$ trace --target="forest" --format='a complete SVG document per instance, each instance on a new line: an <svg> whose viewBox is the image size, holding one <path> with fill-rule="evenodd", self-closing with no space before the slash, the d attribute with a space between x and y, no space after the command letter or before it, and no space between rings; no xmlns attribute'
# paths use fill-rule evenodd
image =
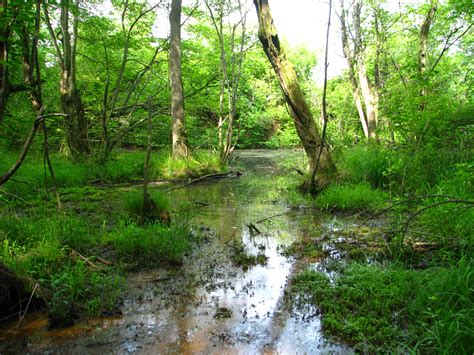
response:
<svg viewBox="0 0 474 355"><path fill-rule="evenodd" d="M98 351L144 353L441 353L470 354L474 352L474 135L472 2L468 0L121 0L0 0L0 353L89 353ZM310 46L285 35L285 29L311 40Z"/></svg>

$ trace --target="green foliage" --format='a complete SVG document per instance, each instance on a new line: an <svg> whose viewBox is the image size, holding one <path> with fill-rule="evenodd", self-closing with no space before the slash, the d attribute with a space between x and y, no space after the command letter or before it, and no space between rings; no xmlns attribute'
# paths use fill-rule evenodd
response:
<svg viewBox="0 0 474 355"><path fill-rule="evenodd" d="M120 286L120 278L109 268L94 269L86 266L83 260L78 257L70 257L78 252L87 255L99 245L98 235L94 235L91 228L82 218L71 216L56 216L50 217L38 216L19 219L13 216L7 216L0 219L0 260L20 275L25 276L37 282L44 289L41 293L48 303L49 314L52 327L67 325L81 314L98 316L102 311L110 311L115 308Z"/></svg>
<svg viewBox="0 0 474 355"><path fill-rule="evenodd" d="M164 262L175 263L180 263L185 253L190 252L190 232L186 224L173 223L170 227L157 223L153 224L149 224L143 227L133 223L128 223L122 222L113 231L104 237L104 242L114 247L118 254L119 258L134 266L154 266L159 265Z"/></svg>
<svg viewBox="0 0 474 355"><path fill-rule="evenodd" d="M471 164L457 164L453 173L446 178L438 183L430 192L434 194L452 196L451 199L457 199L462 202L456 203L449 203L429 208L420 215L411 228L417 231L423 231L429 235L424 238L434 242L439 243L444 246L445 252L465 253L474 251L474 233L472 221L474 220L474 210L461 201L473 201L474 197L474 166ZM431 205L448 200L448 198L432 198L424 200L420 208L425 208Z"/></svg>
<svg viewBox="0 0 474 355"><path fill-rule="evenodd" d="M367 184L362 183L362 184L349 185L331 186L324 190L316 199L316 205L320 208L331 210L376 210L384 206L387 196L383 191L373 189Z"/></svg>
<svg viewBox="0 0 474 355"><path fill-rule="evenodd" d="M343 177L343 179L353 183L360 183L364 182L368 183L375 188L380 188L386 186L388 182L386 171L389 169L389 157L387 151L383 148L377 145L357 145L343 152L339 162L338 167Z"/></svg>
<svg viewBox="0 0 474 355"><path fill-rule="evenodd" d="M362 352L398 352L408 348L425 353L429 352L446 353L468 353L472 347L474 337L472 331L474 315L473 300L474 284L472 260L462 259L459 263L449 268L440 268L423 271L406 270L395 265L386 267L353 263L343 267L331 282L325 273L306 271L299 274L294 278L289 295L300 301L302 307L306 301L321 308L323 315L322 319L324 330L330 335L336 335Z"/></svg>
<svg viewBox="0 0 474 355"><path fill-rule="evenodd" d="M148 216L149 218L153 216L156 217L155 220L158 221L160 216L163 212L168 213L170 207L170 203L166 195L159 191L154 191L150 193L150 197L153 205L153 211L145 211L145 208L143 192L144 191L139 190L130 192L126 195L124 197L123 205L129 216L131 218L138 222L140 222Z"/></svg>
<svg viewBox="0 0 474 355"><path fill-rule="evenodd" d="M181 159L174 159L168 154L162 154L159 159L154 160L153 175L163 177L167 179L177 179L197 177L204 175L221 171L221 167L219 158L217 154L203 151L200 151L187 158Z"/></svg>

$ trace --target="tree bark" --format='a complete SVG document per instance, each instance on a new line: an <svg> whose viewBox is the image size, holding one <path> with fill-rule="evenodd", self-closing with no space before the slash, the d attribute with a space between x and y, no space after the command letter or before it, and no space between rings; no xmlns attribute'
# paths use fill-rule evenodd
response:
<svg viewBox="0 0 474 355"><path fill-rule="evenodd" d="M184 99L182 80L181 67L181 0L172 0L171 4L170 21L170 53L169 57L170 75L171 102L172 124L172 153L173 159L187 157L189 153L185 131L185 122Z"/></svg>
<svg viewBox="0 0 474 355"><path fill-rule="evenodd" d="M351 50L348 38L348 32L346 22L345 11L344 6L344 2L345 1L341 0L341 14L340 18L341 22L341 36L343 48L343 52L348 62L349 70L349 77L352 88L352 91L358 113L365 137L368 139L369 135L366 117L364 109L362 102L360 88L355 75L355 60L353 51Z"/></svg>
<svg viewBox="0 0 474 355"><path fill-rule="evenodd" d="M362 3L360 0L356 1L353 6L353 22L355 35L353 41L353 49L349 42L349 37L348 22L346 16L346 11L344 5L344 0L341 0L341 14L340 18L341 22L341 35L344 55L348 61L349 69L349 77L353 91L353 95L364 134L368 141L378 141L377 129L378 123L378 104L379 98L377 85L374 86L370 81L365 64L365 57L362 40L361 21L360 17L361 13ZM380 81L376 77L376 83Z"/></svg>
<svg viewBox="0 0 474 355"><path fill-rule="evenodd" d="M438 0L432 0L430 7L420 28L419 39L419 48L418 59L419 71L421 83L420 95L421 99L420 104L420 110L423 110L426 104L423 98L427 95L426 88L426 83L425 76L427 64L427 51L428 37L431 25L437 9Z"/></svg>
<svg viewBox="0 0 474 355"><path fill-rule="evenodd" d="M259 24L259 29L258 36L265 52L276 74L295 125L298 134L302 143L309 162L309 172L314 170L320 146L322 145L322 141L316 126L314 118L306 102L293 66L287 58L284 50L279 40L276 28L273 22L268 0L254 0L254 4L256 8ZM323 148L319 168L321 179L323 174L332 173L336 170L327 147Z"/></svg>
<svg viewBox="0 0 474 355"><path fill-rule="evenodd" d="M3 17L0 21L0 89L0 123L2 122L5 112L9 95L10 95L10 85L8 77L8 43L10 32L10 25L7 12L8 10L8 0L0 0L0 16Z"/></svg>
<svg viewBox="0 0 474 355"><path fill-rule="evenodd" d="M46 3L44 7L45 21L49 30L61 69L60 84L60 99L62 112L67 115L65 118L66 142L74 158L80 158L89 155L90 151L88 136L88 125L80 93L77 89L76 80L76 49L78 34L78 24L79 20L76 11L72 21L72 32L71 34L70 15L70 10L71 4L70 0L62 0L61 5L60 24L62 36L61 47L59 45L57 38L50 21ZM78 8L79 0L75 0L74 6Z"/></svg>

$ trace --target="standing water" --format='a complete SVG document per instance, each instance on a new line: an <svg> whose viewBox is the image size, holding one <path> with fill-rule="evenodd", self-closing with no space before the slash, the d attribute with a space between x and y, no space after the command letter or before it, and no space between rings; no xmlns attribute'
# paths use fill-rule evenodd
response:
<svg viewBox="0 0 474 355"><path fill-rule="evenodd" d="M21 336L5 338L1 331L0 352L9 350L34 353L130 353L173 354L177 353L202 354L216 353L247 354L279 354L352 353L348 347L328 342L323 336L317 310L313 310L310 316L288 311L284 305L284 290L292 275L298 268L296 261L281 254L281 250L302 236L304 229L310 228L315 219L326 220L328 215L313 216L314 212L306 214L304 209L291 211L285 198L284 180L275 163L289 153L281 151L250 150L237 152L232 168L241 170L244 174L239 177L193 185L170 191L169 198L175 204L189 204L193 211L192 219L208 237L193 252L179 269L164 268L145 271L132 275L127 281L128 291L123 304L121 318L101 319L59 331L47 331L44 316L32 317L24 327L30 329Z"/></svg>

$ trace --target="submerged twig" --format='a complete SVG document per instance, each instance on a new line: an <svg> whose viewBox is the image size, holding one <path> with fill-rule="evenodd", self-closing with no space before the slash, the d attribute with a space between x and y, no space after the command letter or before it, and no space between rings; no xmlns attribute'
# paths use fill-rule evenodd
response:
<svg viewBox="0 0 474 355"><path fill-rule="evenodd" d="M34 288L30 296L27 304L25 310L20 318L19 323L18 321L17 327L21 324L27 312L32 299L36 291L40 284L36 283Z"/></svg>
<svg viewBox="0 0 474 355"><path fill-rule="evenodd" d="M264 218L259 220L254 223L257 224L258 224L268 220L272 219L276 217L282 216L287 214L289 212L282 212L284 213L280 213Z"/></svg>

